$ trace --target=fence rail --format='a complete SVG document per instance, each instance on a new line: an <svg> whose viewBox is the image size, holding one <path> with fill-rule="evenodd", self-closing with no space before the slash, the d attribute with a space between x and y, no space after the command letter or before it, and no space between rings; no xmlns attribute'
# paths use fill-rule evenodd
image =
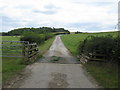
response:
<svg viewBox="0 0 120 90"><path fill-rule="evenodd" d="M31 61L29 62L34 62L35 58L36 59L39 52L39 51L38 47L36 43L32 43L34 44L28 44L24 46L23 51L25 62Z"/></svg>
<svg viewBox="0 0 120 90"><path fill-rule="evenodd" d="M1 54L0 52L0 57L20 57L24 59L25 63L33 62L37 57L37 56L39 52L37 44L35 43L30 44L29 42L25 41L0 41L0 45L3 47L0 48L2 52Z"/></svg>
<svg viewBox="0 0 120 90"><path fill-rule="evenodd" d="M106 55L97 50L95 51L97 52L90 53L86 53L88 54L83 53L80 55L80 59L83 59L81 61L84 63L88 61L105 61L106 59Z"/></svg>

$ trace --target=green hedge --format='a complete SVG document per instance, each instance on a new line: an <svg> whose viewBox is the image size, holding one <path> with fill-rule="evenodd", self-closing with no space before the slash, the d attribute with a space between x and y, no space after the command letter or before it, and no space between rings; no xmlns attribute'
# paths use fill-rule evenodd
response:
<svg viewBox="0 0 120 90"><path fill-rule="evenodd" d="M39 34L31 32L29 33L27 33L23 34L23 35L20 39L20 41L29 41L29 43L35 43L40 44L44 42L44 41L49 39L50 38L54 36L54 34L50 33L43 34Z"/></svg>
<svg viewBox="0 0 120 90"><path fill-rule="evenodd" d="M84 54L88 55L88 53L92 53L97 51L95 50L97 50L101 53L106 55L106 59L110 61L115 61L115 62L119 60L120 59L119 56L119 52L120 48L119 45L120 41L120 37L117 37L113 38L113 37L109 35L107 36L88 36L84 41L80 42L79 49L78 48L79 52L78 50L79 54L85 53Z"/></svg>

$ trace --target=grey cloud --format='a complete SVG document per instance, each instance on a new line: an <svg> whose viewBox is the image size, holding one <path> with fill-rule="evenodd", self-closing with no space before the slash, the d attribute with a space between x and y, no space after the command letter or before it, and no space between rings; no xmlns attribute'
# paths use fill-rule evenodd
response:
<svg viewBox="0 0 120 90"><path fill-rule="evenodd" d="M21 23L28 22L27 20L21 20L13 18L11 18L7 16L2 16L2 28L3 30L1 31L9 31L10 28L14 28L23 26L23 24Z"/></svg>
<svg viewBox="0 0 120 90"><path fill-rule="evenodd" d="M79 4L83 4L95 6L105 6L115 4L113 2L109 2L103 1L105 2L99 1L97 2L75 2L73 3Z"/></svg>
<svg viewBox="0 0 120 90"><path fill-rule="evenodd" d="M87 30L94 30L92 31L101 30L107 30L107 29L111 30L115 28L115 25L108 25L104 26L100 23L96 22L89 22L83 23L79 22L81 23L77 22L79 23L69 23L65 25L69 28L73 28L80 29L81 28Z"/></svg>
<svg viewBox="0 0 120 90"><path fill-rule="evenodd" d="M58 9L58 7L54 6L56 5L50 4L45 6L44 7L44 8L49 9Z"/></svg>
<svg viewBox="0 0 120 90"><path fill-rule="evenodd" d="M35 13L40 13L48 15L56 14L57 12L58 11L52 10L48 10L42 11L38 10L34 10Z"/></svg>

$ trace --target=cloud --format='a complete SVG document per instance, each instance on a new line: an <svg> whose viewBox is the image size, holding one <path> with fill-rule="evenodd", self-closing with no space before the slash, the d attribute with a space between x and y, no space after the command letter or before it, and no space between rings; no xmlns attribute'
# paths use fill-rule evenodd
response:
<svg viewBox="0 0 120 90"><path fill-rule="evenodd" d="M8 31L9 31L8 28L14 28L19 27L23 27L27 24L24 24L28 21L24 20L18 20L14 18L6 17L8 16L3 16L2 19L3 23L2 21L2 28L3 30L1 31L5 31L3 32Z"/></svg>
<svg viewBox="0 0 120 90"><path fill-rule="evenodd" d="M58 7L53 4L47 4L49 5L45 5L44 8L49 9L59 9L59 7Z"/></svg>
<svg viewBox="0 0 120 90"><path fill-rule="evenodd" d="M40 13L48 15L55 14L57 13L57 11L53 11L49 10L44 11L34 10L35 13Z"/></svg>
<svg viewBox="0 0 120 90"><path fill-rule="evenodd" d="M72 31L78 30L89 31L96 31L101 30L99 31L114 29L114 27L117 23L117 18L118 9L118 0L99 0L101 1L95 0L28 0L11 0L13 1L5 0L0 0L1 1L0 6L1 12L0 10L0 15L2 15L2 21L3 31L8 31L15 28L24 27L40 27L44 26L57 27L62 27L68 29Z"/></svg>

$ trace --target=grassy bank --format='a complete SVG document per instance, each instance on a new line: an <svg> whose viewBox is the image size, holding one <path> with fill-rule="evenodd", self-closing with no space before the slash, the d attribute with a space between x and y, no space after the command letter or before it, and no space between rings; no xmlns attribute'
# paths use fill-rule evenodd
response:
<svg viewBox="0 0 120 90"><path fill-rule="evenodd" d="M3 84L7 81L14 77L15 74L20 71L26 66L21 63L22 62L22 58L14 57L15 58L11 57L3 57L2 60L2 76Z"/></svg>
<svg viewBox="0 0 120 90"><path fill-rule="evenodd" d="M100 62L102 63L94 62L90 62L83 65L85 66L85 67L88 72L90 72L90 73L99 83L99 85L104 87L105 88L118 88L118 67L116 65L106 64L108 63L104 63Z"/></svg>
<svg viewBox="0 0 120 90"><path fill-rule="evenodd" d="M118 86L118 77L117 66L112 64L107 63L103 63L99 62L99 63L92 62L92 63L89 62L83 65L86 69L96 80L99 84L100 85L106 88L117 88ZM100 36L113 35L111 36L116 37L118 34L118 32L109 32L105 33L89 33L75 34L65 35L61 36L61 38L64 44L70 51L74 56L77 56L78 54L78 50L77 50L80 43L82 41L87 37L90 35L96 36Z"/></svg>
<svg viewBox="0 0 120 90"><path fill-rule="evenodd" d="M40 57L48 50L55 38L54 36L53 38L51 38L40 45L39 44L40 56L39 54Z"/></svg>

